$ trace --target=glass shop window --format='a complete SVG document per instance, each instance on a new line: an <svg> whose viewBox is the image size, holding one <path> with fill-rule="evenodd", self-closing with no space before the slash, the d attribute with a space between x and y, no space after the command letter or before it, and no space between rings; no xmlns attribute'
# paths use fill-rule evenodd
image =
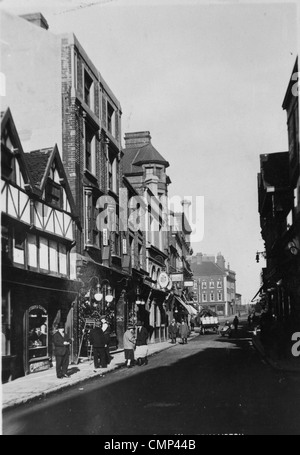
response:
<svg viewBox="0 0 300 455"><path fill-rule="evenodd" d="M48 316L47 311L42 307L38 305L30 308L29 311L28 343L29 349L29 360L37 359L39 358L48 356Z"/></svg>

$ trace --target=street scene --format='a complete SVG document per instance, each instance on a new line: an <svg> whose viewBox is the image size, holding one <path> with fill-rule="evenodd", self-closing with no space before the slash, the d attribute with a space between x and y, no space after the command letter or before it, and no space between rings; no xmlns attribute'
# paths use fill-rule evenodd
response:
<svg viewBox="0 0 300 455"><path fill-rule="evenodd" d="M300 435L300 186L298 44L299 5L291 2L240 2L148 0L54 0L4 0L0 2L1 231L2 341L1 345L2 435L113 435L104 449L129 449L119 444L117 436L152 435L149 450L165 448L154 436L169 435L163 444L188 444L176 448L195 449L198 435ZM179 439L190 434L196 439Z"/></svg>
<svg viewBox="0 0 300 455"><path fill-rule="evenodd" d="M4 410L3 435L45 435L49 434L64 435L196 435L225 434L254 435L299 434L300 384L300 368L289 371L275 369L263 359L257 350L253 347L245 318L239 326L235 336L228 338L209 333L204 336L192 336L186 344L177 343L150 357L148 366L127 369L122 358L120 368L104 376L99 375L87 381L47 397L41 397L33 403Z"/></svg>

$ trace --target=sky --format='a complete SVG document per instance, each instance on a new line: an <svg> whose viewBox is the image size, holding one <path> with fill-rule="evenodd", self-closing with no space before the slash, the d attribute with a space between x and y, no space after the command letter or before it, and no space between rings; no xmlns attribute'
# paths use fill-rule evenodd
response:
<svg viewBox="0 0 300 455"><path fill-rule="evenodd" d="M256 251L263 251L264 247L260 232L257 189L257 174L260 169L260 155L288 150L286 114L282 109L282 103L297 54L297 15L296 2L280 1L269 2L170 0L51 0L1 0L0 7L13 14L41 12L49 23L49 32L56 33L73 32L122 105L122 133L138 131L150 131L153 145L170 164L168 174L172 182L169 187L169 197L191 198L193 214L192 223L204 219L204 235L198 235L192 245L194 253L215 254L221 252L236 274L238 292L242 294L243 303L249 303L260 287L260 271L265 264L263 259L257 264L255 260ZM196 204L197 196L204 197L204 211Z"/></svg>

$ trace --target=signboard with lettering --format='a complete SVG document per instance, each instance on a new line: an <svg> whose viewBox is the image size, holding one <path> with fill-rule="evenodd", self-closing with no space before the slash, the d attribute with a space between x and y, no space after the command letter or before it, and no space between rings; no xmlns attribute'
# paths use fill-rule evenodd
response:
<svg viewBox="0 0 300 455"><path fill-rule="evenodd" d="M183 274L177 273L179 274L172 274L171 276L172 282L182 282L183 280Z"/></svg>

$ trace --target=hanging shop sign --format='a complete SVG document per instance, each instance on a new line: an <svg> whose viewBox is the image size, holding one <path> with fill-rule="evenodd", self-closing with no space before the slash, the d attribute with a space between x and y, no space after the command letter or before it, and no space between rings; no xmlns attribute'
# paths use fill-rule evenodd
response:
<svg viewBox="0 0 300 455"><path fill-rule="evenodd" d="M163 289L167 288L167 287L169 283L169 277L167 273L165 272L161 272L157 280L160 287Z"/></svg>
<svg viewBox="0 0 300 455"><path fill-rule="evenodd" d="M171 276L172 282L182 282L183 280L183 274L181 273L177 273L179 274L172 274Z"/></svg>
<svg viewBox="0 0 300 455"><path fill-rule="evenodd" d="M194 281L192 280L188 281L184 281L184 287L193 287L194 285Z"/></svg>
<svg viewBox="0 0 300 455"><path fill-rule="evenodd" d="M108 246L108 232L107 228L104 228L103 231L103 246Z"/></svg>

